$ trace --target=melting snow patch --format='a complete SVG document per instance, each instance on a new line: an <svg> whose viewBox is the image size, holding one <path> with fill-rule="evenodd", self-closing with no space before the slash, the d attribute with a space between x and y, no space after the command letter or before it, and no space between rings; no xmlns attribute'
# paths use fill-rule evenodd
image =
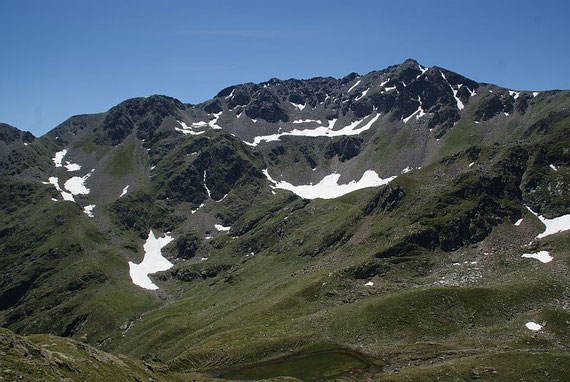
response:
<svg viewBox="0 0 570 382"><path fill-rule="evenodd" d="M403 174L407 173L411 171L411 168L408 166L402 170L401 173Z"/></svg>
<svg viewBox="0 0 570 382"><path fill-rule="evenodd" d="M197 132L192 130L192 128L197 127L202 127L195 124L194 124L190 127L186 125L183 121L176 121L183 127L181 128L175 127L175 130L184 133L184 134L199 135L205 132L206 131L201 131Z"/></svg>
<svg viewBox="0 0 570 382"><path fill-rule="evenodd" d="M476 162L471 162L468 166L468 167L472 167L475 163Z"/></svg>
<svg viewBox="0 0 570 382"><path fill-rule="evenodd" d="M292 105L296 108L301 111L305 108L306 104L298 104L291 102L290 101L291 105Z"/></svg>
<svg viewBox="0 0 570 382"><path fill-rule="evenodd" d="M365 97L368 92L370 89L371 88L367 88L366 90L361 93L361 95L356 97L355 100L355 101L359 101L361 98Z"/></svg>
<svg viewBox="0 0 570 382"><path fill-rule="evenodd" d="M371 281L369 281L363 285L367 286L372 286L375 284Z"/></svg>
<svg viewBox="0 0 570 382"><path fill-rule="evenodd" d="M173 238L167 234L161 238L156 238L152 230L151 230L147 239L143 247L145 254L143 260L139 265L129 261L129 273L133 283L145 289L152 290L159 289L151 280L147 275L167 270L173 266L173 264L161 255L161 249L171 242Z"/></svg>
<svg viewBox="0 0 570 382"><path fill-rule="evenodd" d="M355 84L348 89L347 93L350 93L354 88L360 84L361 80L359 79Z"/></svg>
<svg viewBox="0 0 570 382"><path fill-rule="evenodd" d="M545 231L537 236L538 239L563 231L570 230L570 214L564 215L556 218L550 219L540 216L534 212L527 206L528 210L538 218L546 227Z"/></svg>
<svg viewBox="0 0 570 382"><path fill-rule="evenodd" d="M462 110L464 107L463 103L462 102L457 96L458 90L455 89L447 80L444 74L440 71L440 73L443 79L447 82L451 89L453 93L454 98L455 98L458 109ZM461 85L458 86L461 87Z"/></svg>
<svg viewBox="0 0 570 382"><path fill-rule="evenodd" d="M208 122L208 125L213 129L222 129L222 127L216 124L222 112L218 112L220 113L213 113L214 119Z"/></svg>
<svg viewBox="0 0 570 382"><path fill-rule="evenodd" d="M65 167L68 170L66 171L72 172L77 171L81 169L81 166L78 164L74 163L66 162Z"/></svg>
<svg viewBox="0 0 570 382"><path fill-rule="evenodd" d="M73 195L78 195L80 194L85 195L90 193L90 189L85 186L85 181L90 177L94 170L91 171L91 172L82 177L73 177L67 180L64 185L64 188L68 191Z"/></svg>
<svg viewBox="0 0 570 382"><path fill-rule="evenodd" d="M381 114L378 114L365 123L367 117L353 122L339 130L333 130L337 120L336 118L328 122L328 126L321 126L311 129L305 129L303 130L295 129L289 132L280 133L269 135L255 137L253 143L244 142L251 146L257 146L260 142L265 141L267 142L279 140L282 136L300 136L315 137L322 136L331 137L342 136L357 135L367 130L377 121Z"/></svg>
<svg viewBox="0 0 570 382"><path fill-rule="evenodd" d="M88 205L84 207L84 212L86 213L88 217L94 217L93 211L96 206L97 205Z"/></svg>
<svg viewBox="0 0 570 382"><path fill-rule="evenodd" d="M527 322L525 326L526 326L527 329L534 331L538 331L542 329L542 325L538 324L534 322Z"/></svg>
<svg viewBox="0 0 570 382"><path fill-rule="evenodd" d="M215 224L214 227L219 231L227 232L228 231L232 228L230 227L225 227L221 225L217 224Z"/></svg>
<svg viewBox="0 0 570 382"><path fill-rule="evenodd" d="M425 115L427 115L426 114L422 108L421 96L418 96L419 107L418 110L417 110L407 117L403 119L404 123L407 123L415 114L417 120L421 117Z"/></svg>
<svg viewBox="0 0 570 382"><path fill-rule="evenodd" d="M415 78L417 79L427 72L428 68L424 68L420 65L418 65L419 69L422 72Z"/></svg>
<svg viewBox="0 0 570 382"><path fill-rule="evenodd" d="M55 165L55 167L62 167L62 163L63 159L67 153L68 150L66 149L63 150L55 153L54 158L52 159Z"/></svg>
<svg viewBox="0 0 570 382"><path fill-rule="evenodd" d="M377 187L388 183L395 178L395 176L385 179L380 178L375 171L369 170L364 173L359 181L352 181L346 184L337 184L341 174L334 173L326 176L317 184L301 185L296 186L285 181L278 182L271 178L267 170L264 168L263 172L270 182L275 184L274 188L289 190L301 197L307 199L314 199L318 198L327 199L333 199L357 190L370 187Z"/></svg>
<svg viewBox="0 0 570 382"><path fill-rule="evenodd" d="M533 92L532 95L533 93L533 97L535 97L540 93L538 92Z"/></svg>
<svg viewBox="0 0 570 382"><path fill-rule="evenodd" d="M547 263L553 260L548 251L539 251L539 252L531 254L526 253L521 255L521 257L526 258L531 258L536 259L542 262L543 263Z"/></svg>
<svg viewBox="0 0 570 382"><path fill-rule="evenodd" d="M202 203L197 209L193 210L191 210L191 214L194 214L196 212L206 204L204 203Z"/></svg>
<svg viewBox="0 0 570 382"><path fill-rule="evenodd" d="M504 113L505 116L509 116L509 113L505 112Z"/></svg>
<svg viewBox="0 0 570 382"><path fill-rule="evenodd" d="M520 92L514 91L509 90L509 95L513 96L514 99L516 99L520 96Z"/></svg>
<svg viewBox="0 0 570 382"><path fill-rule="evenodd" d="M211 199L211 193L209 189L206 184L206 171L204 171L203 178L203 183L207 193L209 199L210 197Z"/></svg>
<svg viewBox="0 0 570 382"><path fill-rule="evenodd" d="M521 222L522 224L523 218L521 218L515 222L514 225L516 226L520 226Z"/></svg>
<svg viewBox="0 0 570 382"><path fill-rule="evenodd" d="M121 194L120 194L119 198L120 198L125 195L126 195L129 187L129 185L128 185L124 187Z"/></svg>
<svg viewBox="0 0 570 382"><path fill-rule="evenodd" d="M75 201L72 194L65 191L60 188L57 177L50 177L47 182L42 182L45 184L51 184L55 187L57 191L61 193L63 199L67 201L71 201L73 202Z"/></svg>
<svg viewBox="0 0 570 382"><path fill-rule="evenodd" d="M557 171L557 168L552 164L550 164L550 168L554 170L555 171Z"/></svg>
<svg viewBox="0 0 570 382"><path fill-rule="evenodd" d="M304 119L306 120L295 120L291 123L295 124L308 123L309 123L313 122L318 123L322 122L318 120Z"/></svg>

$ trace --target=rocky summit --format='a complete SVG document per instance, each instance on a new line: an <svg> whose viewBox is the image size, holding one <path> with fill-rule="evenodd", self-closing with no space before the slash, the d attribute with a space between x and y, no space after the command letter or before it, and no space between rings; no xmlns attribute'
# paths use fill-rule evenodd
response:
<svg viewBox="0 0 570 382"><path fill-rule="evenodd" d="M186 380L295 378L302 380L326 379L445 380L565 380L570 361L570 96L569 90L514 90L472 80L441 67L426 67L410 58L403 63L363 75L352 73L342 78L280 79L225 87L211 100L193 106L163 95L129 99L103 113L74 116L39 138L6 124L0 124L0 380Z"/></svg>

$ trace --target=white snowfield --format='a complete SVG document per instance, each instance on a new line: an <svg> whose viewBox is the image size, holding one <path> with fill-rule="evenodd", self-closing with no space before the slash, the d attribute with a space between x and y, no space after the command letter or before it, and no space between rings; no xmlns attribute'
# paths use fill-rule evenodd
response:
<svg viewBox="0 0 570 382"><path fill-rule="evenodd" d="M421 117L427 114L423 109L422 106L421 98L419 95L418 98L419 106L417 110L412 113L412 114L405 118L403 118L403 122L406 123L415 115L417 120Z"/></svg>
<svg viewBox="0 0 570 382"><path fill-rule="evenodd" d="M42 182L45 184L52 184L56 189L61 194L63 199L67 201L75 201L72 194L69 193L61 189L59 185L59 181L57 177L50 177L47 182ZM54 199L55 202L58 199Z"/></svg>
<svg viewBox="0 0 570 382"><path fill-rule="evenodd" d="M84 207L84 212L86 213L88 217L94 217L93 211L96 206L97 205L88 205Z"/></svg>
<svg viewBox="0 0 570 382"><path fill-rule="evenodd" d="M535 213L527 205L527 209L539 219L546 227L545 231L538 235L537 236L538 239L570 229L570 214L565 215L552 219L548 219Z"/></svg>
<svg viewBox="0 0 570 382"><path fill-rule="evenodd" d="M352 181L346 184L337 184L341 174L335 173L325 176L318 184L302 185L296 186L285 181L276 182L271 176L265 168L263 172L270 182L275 184L272 188L284 189L292 192L305 199L315 199L319 198L326 199L331 199L336 198L357 190L370 187L377 187L388 183L396 177L394 176L384 179L380 178L374 170L369 170L364 173L359 181Z"/></svg>
<svg viewBox="0 0 570 382"><path fill-rule="evenodd" d="M123 197L122 196L126 195L128 191L129 185L128 185L124 187L121 194L120 194L119 198Z"/></svg>
<svg viewBox="0 0 570 382"><path fill-rule="evenodd" d="M81 195L89 194L90 192L89 188L86 187L85 182L91 175L94 170L82 177L73 177L67 180L64 185L64 188L68 191L73 195L78 195L83 194Z"/></svg>
<svg viewBox="0 0 570 382"><path fill-rule="evenodd" d="M302 111L306 106L306 104L298 104L291 102L290 103L290 104L300 111Z"/></svg>
<svg viewBox="0 0 570 382"><path fill-rule="evenodd" d="M245 142L247 145L256 146L263 141L267 142L279 140L282 136L300 136L315 137L324 136L329 137L344 136L357 135L371 128L372 124L376 122L381 115L379 113L365 122L368 117L355 121L344 127L338 130L333 130L338 119L333 119L329 121L327 126L322 125L315 128L299 130L301 129L295 129L289 132L286 132L263 136L255 137L253 143Z"/></svg>
<svg viewBox="0 0 570 382"><path fill-rule="evenodd" d="M143 247L145 254L142 262L138 264L129 261L129 273L133 283L145 289L152 290L160 289L154 284L148 275L158 272L167 270L174 265L160 254L162 249L174 239L167 234L163 237L156 238L152 230L151 230L147 239Z"/></svg>
<svg viewBox="0 0 570 382"><path fill-rule="evenodd" d="M542 262L542 263L546 263L551 262L553 258L550 255L548 251L538 251L540 252L529 254L531 253L526 253L521 255L521 257L526 258L531 258L536 259Z"/></svg>
<svg viewBox="0 0 570 382"><path fill-rule="evenodd" d="M215 224L214 226L218 231L225 232L229 231L232 228L230 227L225 227L219 224Z"/></svg>
<svg viewBox="0 0 570 382"><path fill-rule="evenodd" d="M453 93L454 98L455 98L458 109L462 110L463 108L464 110L464 105L461 100L457 97L458 90L462 85L463 84L459 84L458 87L458 89L456 89L451 85L443 73L443 72L440 71L440 73L443 79L447 82L451 89ZM472 92L468 89L470 93Z"/></svg>
<svg viewBox="0 0 570 382"><path fill-rule="evenodd" d="M538 331L542 329L542 325L538 324L534 322L527 322L525 325L527 329L534 331Z"/></svg>
<svg viewBox="0 0 570 382"><path fill-rule="evenodd" d="M350 93L354 88L360 84L361 80L360 78L357 82L348 89L347 93Z"/></svg>
<svg viewBox="0 0 570 382"><path fill-rule="evenodd" d="M176 121L183 127L181 128L175 127L175 130L184 133L184 134L199 135L205 132L206 131L193 131L192 129L196 127L202 127L195 124L191 125L193 126L188 126L182 121ZM207 124L204 125L207 126Z"/></svg>
<svg viewBox="0 0 570 382"><path fill-rule="evenodd" d="M54 158L52 159L55 165L55 167L62 167L62 163L63 159L67 153L68 150L66 149L63 150L55 153Z"/></svg>
<svg viewBox="0 0 570 382"><path fill-rule="evenodd" d="M42 182L45 184L52 184L61 195L63 200L75 202L74 196L82 194L89 194L90 190L85 186L85 181L90 177L94 170L82 177L73 177L67 180L64 185L64 190L59 185L59 181L58 177L52 177L48 178L48 182Z"/></svg>
<svg viewBox="0 0 570 382"><path fill-rule="evenodd" d="M292 122L293 124L310 123L312 122L317 123L321 123L321 121L320 120L316 120L306 119L304 120L295 120Z"/></svg>

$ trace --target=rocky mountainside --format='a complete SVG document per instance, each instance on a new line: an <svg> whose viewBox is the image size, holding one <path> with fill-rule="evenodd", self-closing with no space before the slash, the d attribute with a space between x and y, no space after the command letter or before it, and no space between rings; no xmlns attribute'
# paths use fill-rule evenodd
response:
<svg viewBox="0 0 570 382"><path fill-rule="evenodd" d="M153 361L165 378L177 380L194 371L229 378L265 378L284 375L301 379L355 373L364 378L428 378L447 373L449 378L532 375L534 380L561 374L568 359L570 309L569 268L570 186L570 91L517 91L474 81L439 67L426 68L412 59L401 64L363 75L353 73L341 79L277 80L228 87L203 104L191 105L163 95L130 99L101 114L74 116L38 139L6 124L0 124L0 324L20 335L45 334L69 337L92 346L96 359L111 359L105 351ZM81 378L84 366L74 366L63 374L48 357L45 376ZM134 358L119 367L125 380L134 375L153 378ZM314 374L297 374L300 362ZM69 345L61 352L69 354L76 345ZM32 362L23 350L23 362ZM19 357L10 357L13 369ZM524 365L513 371L512 362Z"/></svg>

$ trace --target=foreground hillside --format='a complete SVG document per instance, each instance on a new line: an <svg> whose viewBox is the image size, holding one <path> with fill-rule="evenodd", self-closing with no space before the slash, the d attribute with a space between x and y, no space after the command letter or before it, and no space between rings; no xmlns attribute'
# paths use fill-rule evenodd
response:
<svg viewBox="0 0 570 382"><path fill-rule="evenodd" d="M303 379L345 376L394 379L519 378L530 380L562 380L569 363L570 295L568 278L570 262L570 91L533 92L515 91L476 82L441 68L426 68L412 60L365 76L353 74L342 79L278 80L230 87L202 105L189 105L165 96L130 99L102 114L73 117L39 139L7 125L0 126L0 238L0 324L13 332L2 331L3 353L10 355L8 368L27 377L89 379L97 367L119 380L185 378L197 371L193 378L261 379L283 375ZM56 358L48 346L51 340L61 345ZM34 364L42 374L25 374ZM28 351L14 351L14 342Z"/></svg>

